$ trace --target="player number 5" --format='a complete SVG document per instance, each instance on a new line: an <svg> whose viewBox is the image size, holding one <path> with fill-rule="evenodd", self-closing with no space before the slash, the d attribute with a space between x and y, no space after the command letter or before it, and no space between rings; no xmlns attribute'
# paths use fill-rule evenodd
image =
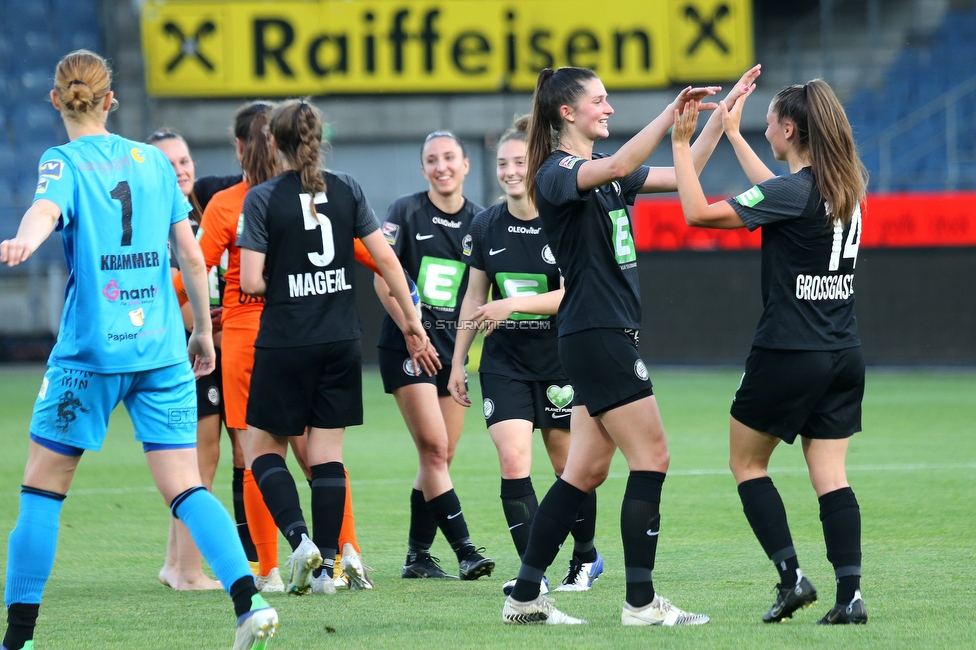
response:
<svg viewBox="0 0 976 650"><path fill-rule="evenodd" d="M299 195L302 208L305 229L310 231L320 228L322 247L322 252L308 252L308 258L314 266L325 267L332 262L335 256L335 249L332 224L327 216L317 211L313 214L311 208L311 196L305 192ZM325 193L320 193L315 196L316 207L320 204L328 203Z"/></svg>

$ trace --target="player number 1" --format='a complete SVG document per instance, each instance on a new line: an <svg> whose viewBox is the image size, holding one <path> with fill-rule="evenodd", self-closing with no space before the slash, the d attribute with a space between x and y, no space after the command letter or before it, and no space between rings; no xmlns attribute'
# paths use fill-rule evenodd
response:
<svg viewBox="0 0 976 650"><path fill-rule="evenodd" d="M122 213L122 231L121 246L131 246L132 238L132 213L131 190L127 181L120 181L111 192L110 196L121 203Z"/></svg>

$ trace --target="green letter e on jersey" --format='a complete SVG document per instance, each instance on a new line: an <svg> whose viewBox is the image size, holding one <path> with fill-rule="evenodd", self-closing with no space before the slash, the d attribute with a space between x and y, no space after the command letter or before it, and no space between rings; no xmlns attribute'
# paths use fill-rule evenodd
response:
<svg viewBox="0 0 976 650"><path fill-rule="evenodd" d="M615 258L618 264L625 264L636 260L636 249L631 229L630 221L626 209L612 210L609 214L611 221L613 230L612 235Z"/></svg>
<svg viewBox="0 0 976 650"><path fill-rule="evenodd" d="M758 186L754 186L754 187L746 191L735 197L735 200L741 205L747 207L753 207L763 200L764 196Z"/></svg>
<svg viewBox="0 0 976 650"><path fill-rule="evenodd" d="M457 305L458 291L467 266L462 262L453 260L424 256L421 262L417 284L422 302L432 306L453 308Z"/></svg>
<svg viewBox="0 0 976 650"><path fill-rule="evenodd" d="M504 298L520 296L532 296L549 292L547 277L543 274L519 273L496 273L495 278ZM514 321L523 320L539 320L548 319L547 315L531 314L513 312L509 319Z"/></svg>

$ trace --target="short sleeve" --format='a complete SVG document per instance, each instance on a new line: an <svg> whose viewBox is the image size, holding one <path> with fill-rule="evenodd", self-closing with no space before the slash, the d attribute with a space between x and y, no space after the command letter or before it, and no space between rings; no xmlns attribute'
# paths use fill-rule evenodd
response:
<svg viewBox="0 0 976 650"><path fill-rule="evenodd" d="M789 176L778 176L767 180L738 195L727 200L750 231L754 230L764 225L797 218L804 212L813 186L813 179L811 175L794 174Z"/></svg>
<svg viewBox="0 0 976 650"><path fill-rule="evenodd" d="M67 158L54 147L46 151L41 158L38 168L38 181L33 200L44 199L52 201L60 208L62 215L62 224L65 225L70 222L73 216L75 207L75 171L73 166L69 164Z"/></svg>
<svg viewBox="0 0 976 650"><path fill-rule="evenodd" d="M648 175L650 171L650 167L642 164L639 168L620 181L621 189L621 196L627 205L634 205L638 193L645 183Z"/></svg>
<svg viewBox="0 0 976 650"><path fill-rule="evenodd" d="M353 195L356 205L356 210L354 230L355 237L361 239L372 233L379 228L378 221L359 183L350 175L343 173L334 174L349 187Z"/></svg>
<svg viewBox="0 0 976 650"><path fill-rule="evenodd" d="M263 184L250 189L246 194L242 210L243 228L236 242L239 248L252 250L261 253L266 253L268 245L267 214L268 196L271 190Z"/></svg>
<svg viewBox="0 0 976 650"><path fill-rule="evenodd" d="M549 158L541 167L536 177L535 182L536 191L551 204L558 206L577 201L585 200L586 196L579 194L577 183L577 177L579 169L587 160L576 156L566 154L557 160L555 156Z"/></svg>
<svg viewBox="0 0 976 650"><path fill-rule="evenodd" d="M491 214L490 210L484 210L477 214L472 221L469 232L462 241L462 261L472 267L483 271L485 267L484 261L483 242Z"/></svg>
<svg viewBox="0 0 976 650"><path fill-rule="evenodd" d="M405 200L401 199L396 201L390 206L385 219L381 226L382 233L387 242L393 249L396 254L400 256L402 249L402 242L404 235L402 234L405 210Z"/></svg>

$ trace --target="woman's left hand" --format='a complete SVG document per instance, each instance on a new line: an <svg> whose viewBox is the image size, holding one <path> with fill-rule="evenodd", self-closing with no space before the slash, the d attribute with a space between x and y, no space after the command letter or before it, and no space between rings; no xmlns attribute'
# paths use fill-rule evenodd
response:
<svg viewBox="0 0 976 650"><path fill-rule="evenodd" d="M680 112L676 109L674 112L674 124L672 130L672 144L689 144L696 130L699 107L699 103L694 101L686 104L684 111Z"/></svg>
<svg viewBox="0 0 976 650"><path fill-rule="evenodd" d="M477 308L473 314L471 320L478 324L479 329L484 329L485 336L489 336L497 327L501 323L509 319L514 311L508 299L498 299L490 302Z"/></svg>

